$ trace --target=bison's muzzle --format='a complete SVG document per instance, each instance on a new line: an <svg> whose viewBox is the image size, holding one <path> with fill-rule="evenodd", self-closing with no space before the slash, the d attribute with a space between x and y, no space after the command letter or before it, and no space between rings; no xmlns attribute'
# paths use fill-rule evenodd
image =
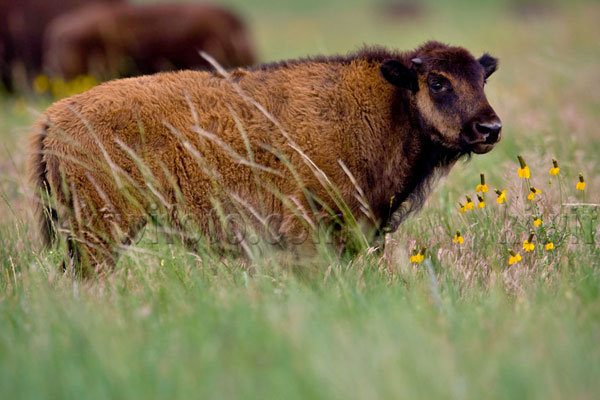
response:
<svg viewBox="0 0 600 400"><path fill-rule="evenodd" d="M500 140L501 136L502 124L499 118L495 114L490 118L486 118L486 120L476 119L471 122L462 133L462 140L469 150L477 154L483 154L491 151L496 143Z"/></svg>

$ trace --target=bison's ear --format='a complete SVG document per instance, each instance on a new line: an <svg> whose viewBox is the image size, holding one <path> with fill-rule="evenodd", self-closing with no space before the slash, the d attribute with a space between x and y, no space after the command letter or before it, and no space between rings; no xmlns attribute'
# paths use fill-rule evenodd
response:
<svg viewBox="0 0 600 400"><path fill-rule="evenodd" d="M410 69L400 62L396 60L388 60L383 62L380 68L382 75L387 81L396 86L416 92L418 91L418 78L416 73L414 70Z"/></svg>
<svg viewBox="0 0 600 400"><path fill-rule="evenodd" d="M486 79L494 72L497 70L498 64L498 59L497 59L486 53L481 57L480 57L478 61L483 68L484 68L485 76Z"/></svg>

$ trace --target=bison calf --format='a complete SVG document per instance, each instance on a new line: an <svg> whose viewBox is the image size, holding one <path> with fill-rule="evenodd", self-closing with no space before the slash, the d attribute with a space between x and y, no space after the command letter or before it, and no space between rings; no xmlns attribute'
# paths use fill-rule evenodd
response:
<svg viewBox="0 0 600 400"><path fill-rule="evenodd" d="M209 54L225 67L247 66L254 63L255 57L249 34L242 21L226 9L213 5L171 4L137 5L132 4L97 4L75 10L56 19L48 28L45 36L44 63L46 71L51 75L57 75L70 79L82 74L91 74L102 79L153 73L168 70L205 68L209 66L197 51L202 50Z"/></svg>
<svg viewBox="0 0 600 400"><path fill-rule="evenodd" d="M52 105L34 127L31 161L33 181L37 188L44 237L49 241L55 232L66 232L75 259L85 258L86 265L115 260L117 247L133 239L158 207L165 210L170 223L185 225L183 218L201 232L210 232L216 220L239 213L260 231L274 233L281 244L296 243L304 231L314 229L321 215L340 215L342 225L354 221L379 233L395 229L400 217L422 204L433 177L445 174L462 155L489 152L500 138L501 123L483 93L486 80L497 68L497 60L486 54L477 60L463 48L430 42L410 52L394 52L378 48L366 49L345 57L321 57L264 65L251 69L217 73L186 71L112 81Z"/></svg>

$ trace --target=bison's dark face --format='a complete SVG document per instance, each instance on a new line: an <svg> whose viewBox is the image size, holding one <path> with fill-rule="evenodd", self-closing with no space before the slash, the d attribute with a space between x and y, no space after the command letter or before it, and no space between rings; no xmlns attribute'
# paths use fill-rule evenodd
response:
<svg viewBox="0 0 600 400"><path fill-rule="evenodd" d="M413 107L417 112L418 117L427 129L433 140L448 148L481 154L490 151L499 140L502 126L500 120L488 102L484 92L484 86L488 77L497 69L497 60L486 53L477 60L463 48L451 47L435 42L431 42L416 50L410 61L388 60L382 64L381 69L384 78L393 84L409 91Z"/></svg>

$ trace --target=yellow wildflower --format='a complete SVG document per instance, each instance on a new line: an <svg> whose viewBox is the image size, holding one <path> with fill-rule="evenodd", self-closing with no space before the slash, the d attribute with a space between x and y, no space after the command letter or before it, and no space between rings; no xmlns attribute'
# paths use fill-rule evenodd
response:
<svg viewBox="0 0 600 400"><path fill-rule="evenodd" d="M498 204L503 204L505 201L506 203L506 190L501 191L497 189L495 191L498 196L496 200Z"/></svg>
<svg viewBox="0 0 600 400"><path fill-rule="evenodd" d="M165 260L163 259L161 259L160 264L162 266L166 265L165 264Z"/></svg>
<svg viewBox="0 0 600 400"><path fill-rule="evenodd" d="M427 248L422 248L422 249L419 253L416 248L413 250L413 254L410 258L410 262L413 263L420 263L424 260L424 256L426 249Z"/></svg>
<svg viewBox="0 0 600 400"><path fill-rule="evenodd" d="M560 171L557 160L552 158L553 166L549 171L550 176L551 175L558 176Z"/></svg>
<svg viewBox="0 0 600 400"><path fill-rule="evenodd" d="M462 213L466 212L466 210L465 206L461 203L459 201L459 205L460 207L459 211L462 215Z"/></svg>
<svg viewBox="0 0 600 400"><path fill-rule="evenodd" d="M530 192L527 197L528 200L533 201L535 198L535 196L542 193L542 191L534 187L530 187Z"/></svg>
<svg viewBox="0 0 600 400"><path fill-rule="evenodd" d="M510 255L508 263L511 265L516 263L522 260L522 258L519 254L514 252L513 250L509 250Z"/></svg>
<svg viewBox="0 0 600 400"><path fill-rule="evenodd" d="M33 87L36 93L43 93L47 92L50 88L50 81L46 75L42 74L40 74L34 79L33 83Z"/></svg>
<svg viewBox="0 0 600 400"><path fill-rule="evenodd" d="M466 197L467 201L464 206L466 210L473 210L474 208L474 204L470 197L468 195L464 197Z"/></svg>
<svg viewBox="0 0 600 400"><path fill-rule="evenodd" d="M533 219L533 225L536 227L540 226L541 224L542 226L543 221L538 217L534 216Z"/></svg>
<svg viewBox="0 0 600 400"><path fill-rule="evenodd" d="M464 239L461 235L460 231L457 231L455 235L454 234L453 243L457 243L462 244L464 243Z"/></svg>
<svg viewBox="0 0 600 400"><path fill-rule="evenodd" d="M98 80L95 77L87 75L84 75L82 79L82 86L87 90L99 84Z"/></svg>
<svg viewBox="0 0 600 400"><path fill-rule="evenodd" d="M523 249L527 252L533 251L535 247L535 246L532 242L534 235L534 233L531 233L528 239L524 241L523 245Z"/></svg>
<svg viewBox="0 0 600 400"><path fill-rule="evenodd" d="M58 79L52 79L50 82L50 90L54 98L57 99L63 98L68 96L67 86L64 80L60 79L56 78Z"/></svg>
<svg viewBox="0 0 600 400"><path fill-rule="evenodd" d="M554 245L553 242L549 241L548 241L545 246L545 249L548 251L550 251L554 249Z"/></svg>
<svg viewBox="0 0 600 400"><path fill-rule="evenodd" d="M478 209L486 208L485 207L485 200L482 195L477 195L478 199Z"/></svg>
<svg viewBox="0 0 600 400"><path fill-rule="evenodd" d="M520 168L518 170L518 174L519 178L523 178L528 179L530 178L530 170L528 166L526 164L522 156L519 155L518 158L520 164Z"/></svg>
<svg viewBox="0 0 600 400"><path fill-rule="evenodd" d="M576 185L576 190L584 191L585 189L586 183L582 174L581 172L579 175L579 181Z"/></svg>
<svg viewBox="0 0 600 400"><path fill-rule="evenodd" d="M481 183L477 185L476 190L476 192L488 193L488 187L485 182L485 177L483 173L481 174L480 175L480 181Z"/></svg>
<svg viewBox="0 0 600 400"><path fill-rule="evenodd" d="M523 245L523 247L526 252L530 252L530 251L534 250L535 246L535 245L527 240L526 240Z"/></svg>

